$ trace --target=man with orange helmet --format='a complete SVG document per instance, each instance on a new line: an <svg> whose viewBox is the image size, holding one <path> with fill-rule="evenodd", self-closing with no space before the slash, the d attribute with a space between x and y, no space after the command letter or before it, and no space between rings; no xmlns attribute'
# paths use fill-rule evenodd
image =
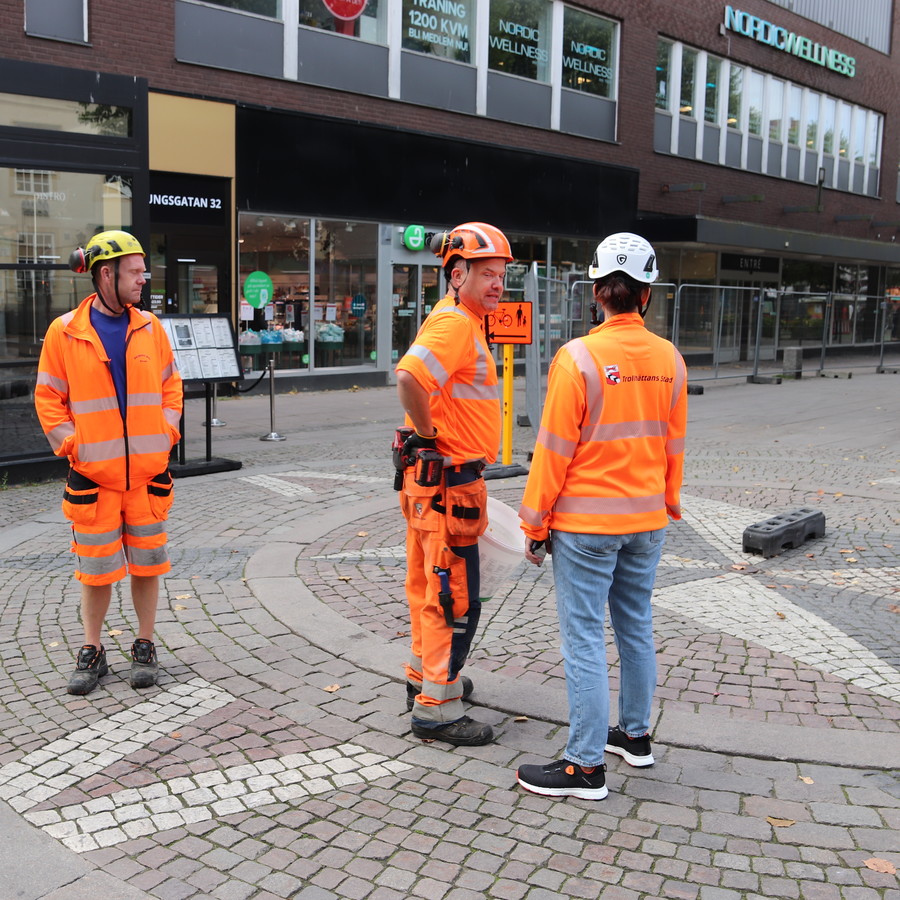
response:
<svg viewBox="0 0 900 900"><path fill-rule="evenodd" d="M81 612L85 638L67 687L69 694L86 695L109 670L100 633L110 604L112 584L130 572L132 600L138 621L138 634L132 646L130 684L138 689L156 684L159 663L153 641L160 576L170 569L164 522L172 502L172 480L168 469L169 451L178 440L182 403L182 385L167 335L153 313L137 309L145 279L144 251L136 238L124 231L100 232L70 256L70 268L79 273L90 272L95 290L74 310L55 319L48 328L41 353L35 395L37 413L54 453L70 461L62 508L72 527L77 579L81 582Z"/></svg>
<svg viewBox="0 0 900 900"><path fill-rule="evenodd" d="M430 247L442 261L449 292L430 313L397 368L398 393L412 431L399 452L403 459L431 460L435 475L421 477L424 465L405 468L400 504L407 521L407 595L411 620L411 657L407 669L407 705L412 711L412 734L457 745L483 745L494 739L491 726L465 716L463 701L472 693L472 681L460 675L480 618L478 537L487 528L487 495L482 474L484 466L496 460L500 442L501 412L496 367L485 336L484 317L496 309L503 295L506 265L513 260L508 239L497 227L472 221L435 236Z"/></svg>

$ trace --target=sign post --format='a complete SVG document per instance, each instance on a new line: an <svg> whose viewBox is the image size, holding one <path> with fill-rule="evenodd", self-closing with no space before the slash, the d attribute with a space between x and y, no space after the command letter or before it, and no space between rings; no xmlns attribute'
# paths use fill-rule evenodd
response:
<svg viewBox="0 0 900 900"><path fill-rule="evenodd" d="M502 436L502 448L501 461L504 466L510 466L512 461L513 389L513 344L532 344L532 303L528 301L508 301L499 303L497 309L487 317L487 336L489 343L503 345Z"/></svg>

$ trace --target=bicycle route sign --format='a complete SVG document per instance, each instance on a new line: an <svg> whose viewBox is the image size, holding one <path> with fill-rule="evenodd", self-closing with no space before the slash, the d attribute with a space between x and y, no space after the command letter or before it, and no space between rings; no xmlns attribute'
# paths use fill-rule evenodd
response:
<svg viewBox="0 0 900 900"><path fill-rule="evenodd" d="M533 331L532 316L532 301L512 301L499 303L498 308L487 316L487 338L490 343L499 344L531 344Z"/></svg>

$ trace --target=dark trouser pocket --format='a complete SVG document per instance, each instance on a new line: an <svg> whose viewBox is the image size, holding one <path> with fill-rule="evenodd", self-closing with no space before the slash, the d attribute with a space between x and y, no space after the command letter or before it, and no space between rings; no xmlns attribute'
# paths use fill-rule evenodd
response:
<svg viewBox="0 0 900 900"><path fill-rule="evenodd" d="M162 521L167 519L173 500L173 485L171 473L167 470L151 479L147 486L150 508L155 519Z"/></svg>
<svg viewBox="0 0 900 900"><path fill-rule="evenodd" d="M99 487L96 483L71 467L67 477L62 506L62 510L65 517L75 525L92 525L96 518Z"/></svg>

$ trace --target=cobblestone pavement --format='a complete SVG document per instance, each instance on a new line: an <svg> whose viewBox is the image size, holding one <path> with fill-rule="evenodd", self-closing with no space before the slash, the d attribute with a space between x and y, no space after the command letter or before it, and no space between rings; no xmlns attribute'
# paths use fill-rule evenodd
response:
<svg viewBox="0 0 900 900"><path fill-rule="evenodd" d="M392 388L277 396L279 443L258 440L271 429L267 397L220 400L217 414L229 424L213 433L216 454L242 461L238 471L178 479L170 530L173 570L165 579L157 634L163 671L159 687L138 693L126 684L134 616L126 593L115 592L105 640L112 670L86 699L64 693L80 633L67 526L58 510L60 485L33 485L0 491L0 836L0 898L378 898L541 900L552 898L715 900L768 897L814 900L900 900L900 756L900 453L896 375L865 375L849 380L812 379L780 385L719 384L692 398L683 521L670 528L655 597L660 677L652 768L638 770L610 757L606 801L550 801L514 787L516 764L558 758L566 741L566 705L549 561L542 569L523 566L486 606L468 669L476 684L474 716L495 726L499 740L486 748L455 748L416 740L409 734L401 667L409 649L403 594L403 527L391 486L387 447L399 411ZM798 507L821 510L827 534L769 559L740 550L745 526ZM188 456L203 456L202 403L188 401ZM516 508L525 482L522 476L488 481L489 493ZM515 427L513 460L527 465L531 429ZM614 645L608 644L613 689L619 675Z"/></svg>

